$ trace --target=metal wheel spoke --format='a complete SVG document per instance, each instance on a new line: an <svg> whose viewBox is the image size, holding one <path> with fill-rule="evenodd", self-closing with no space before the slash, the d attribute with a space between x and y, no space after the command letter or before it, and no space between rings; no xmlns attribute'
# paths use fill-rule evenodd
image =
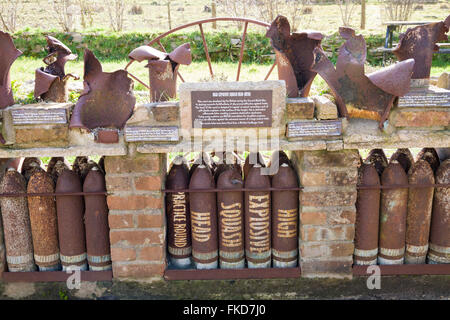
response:
<svg viewBox="0 0 450 320"><path fill-rule="evenodd" d="M160 41L161 40L157 40L157 42L163 52L167 52L166 50ZM177 75L181 78L179 79L183 82L185 82L184 78L183 78L178 70L177 71Z"/></svg>
<svg viewBox="0 0 450 320"><path fill-rule="evenodd" d="M129 76L131 77L140 83L148 89L150 90L150 86L149 86L142 81L140 79L129 72L127 71Z"/></svg>
<svg viewBox="0 0 450 320"><path fill-rule="evenodd" d="M212 77L214 76L212 67L210 58L209 53L207 46L206 40L205 38L203 29L202 24L199 24L199 26L201 34L204 47L207 60L210 71L210 73Z"/></svg>
<svg viewBox="0 0 450 320"><path fill-rule="evenodd" d="M267 80L272 72L274 68L275 67L277 62L276 63L276 59L273 65L272 65L269 71L264 80Z"/></svg>
<svg viewBox="0 0 450 320"><path fill-rule="evenodd" d="M241 42L240 56L239 61L237 74L236 81L239 81L240 74L243 57L244 51L246 34L247 32L248 22L245 22L244 29Z"/></svg>

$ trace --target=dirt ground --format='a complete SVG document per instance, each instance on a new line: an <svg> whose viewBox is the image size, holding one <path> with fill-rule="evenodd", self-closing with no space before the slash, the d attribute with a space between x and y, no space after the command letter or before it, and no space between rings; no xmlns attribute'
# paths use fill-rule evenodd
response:
<svg viewBox="0 0 450 320"><path fill-rule="evenodd" d="M381 299L394 300L450 300L450 276L394 276L381 278L381 289L368 289L366 283L367 277L358 277L351 280L331 279L296 279L216 281L209 280L201 281L155 281L146 283L131 281L96 282L82 282L80 289L69 290L65 283L6 283L0 282L0 299L64 300L81 299L112 300L164 300L168 299L179 300L198 300L295 300L302 299L371 300Z"/></svg>

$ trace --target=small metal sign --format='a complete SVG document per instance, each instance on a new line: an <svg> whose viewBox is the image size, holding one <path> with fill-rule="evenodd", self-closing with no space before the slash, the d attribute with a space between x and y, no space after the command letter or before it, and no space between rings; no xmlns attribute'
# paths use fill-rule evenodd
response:
<svg viewBox="0 0 450 320"><path fill-rule="evenodd" d="M224 91L213 90L209 91L191 91L192 125L194 128L196 122L201 124L202 128L234 128L257 127L272 127L272 90L228 90Z"/></svg>
<svg viewBox="0 0 450 320"><path fill-rule="evenodd" d="M450 107L450 91L444 92L435 92L428 91L424 92L418 92L413 94L409 94L399 98L398 107Z"/></svg>
<svg viewBox="0 0 450 320"><path fill-rule="evenodd" d="M66 109L58 108L60 109L30 109L17 109L11 110L13 125L41 124L67 124L67 116Z"/></svg>
<svg viewBox="0 0 450 320"><path fill-rule="evenodd" d="M127 126L124 131L125 137L126 142L154 141L165 141L174 142L179 141L179 136L178 127L174 126L160 126L162 127L154 126Z"/></svg>
<svg viewBox="0 0 450 320"><path fill-rule="evenodd" d="M286 135L289 138L303 137L332 136L340 136L342 133L342 120L305 120L303 121L297 121L289 122L287 126L287 130Z"/></svg>

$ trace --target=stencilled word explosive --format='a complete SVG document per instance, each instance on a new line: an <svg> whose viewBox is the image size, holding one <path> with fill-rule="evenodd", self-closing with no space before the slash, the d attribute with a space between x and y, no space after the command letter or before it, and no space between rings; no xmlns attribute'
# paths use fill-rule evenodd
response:
<svg viewBox="0 0 450 320"><path fill-rule="evenodd" d="M270 211L269 204L270 196L268 193L267 195L257 196L249 195L249 207L250 215L249 219L250 231L249 229L250 237L250 251L260 253L270 250L270 220L269 222L270 215Z"/></svg>
<svg viewBox="0 0 450 320"><path fill-rule="evenodd" d="M174 243L176 247L183 248L187 245L187 229L186 218L187 214L186 209L186 196L184 192L179 192L172 195L173 207L174 236L175 240Z"/></svg>
<svg viewBox="0 0 450 320"><path fill-rule="evenodd" d="M71 274L67 279L66 281L66 285L69 290L76 289L80 289L81 287L81 271L79 267L74 267L70 266L66 268L66 273Z"/></svg>
<svg viewBox="0 0 450 320"><path fill-rule="evenodd" d="M221 235L222 241L223 246L228 247L240 247L242 244L242 226L241 203L235 203L227 206L222 202L220 205L220 210L219 214L222 218L221 222L223 226Z"/></svg>
<svg viewBox="0 0 450 320"><path fill-rule="evenodd" d="M295 207L294 209L290 209L286 210L282 209L278 210L278 221L279 221L277 229L277 236L281 238L292 238L297 236L297 210Z"/></svg>
<svg viewBox="0 0 450 320"><path fill-rule="evenodd" d="M366 282L367 288L370 290L377 289L381 289L381 270L379 266L377 265L369 265L366 270L367 274L371 274L368 278Z"/></svg>
<svg viewBox="0 0 450 320"><path fill-rule="evenodd" d="M211 222L210 218L211 214L208 212L199 212L191 211L192 231L192 235L195 240L201 242L207 242L211 237Z"/></svg>

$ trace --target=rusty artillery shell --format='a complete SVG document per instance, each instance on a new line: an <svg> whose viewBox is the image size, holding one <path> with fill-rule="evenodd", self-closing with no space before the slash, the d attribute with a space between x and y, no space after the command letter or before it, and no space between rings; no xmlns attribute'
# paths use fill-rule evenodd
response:
<svg viewBox="0 0 450 320"><path fill-rule="evenodd" d="M84 215L86 238L87 255L89 270L96 271L111 270L112 268L110 249L109 233L108 214L108 209L106 199L106 195L84 195L85 211ZM87 174L83 184L83 192L102 192L106 191L105 177L99 168L95 167Z"/></svg>
<svg viewBox="0 0 450 320"><path fill-rule="evenodd" d="M192 192L189 197L191 222L192 242L192 254L195 265L197 269L213 269L218 267L218 246L217 223L217 216L216 195L212 192ZM209 168L202 164L200 164L193 173L189 185L189 189L202 189L215 188L215 183L213 177Z"/></svg>
<svg viewBox="0 0 450 320"><path fill-rule="evenodd" d="M270 191L245 191L245 249L247 264L249 268L267 268L271 266L271 198ZM261 174L262 165L256 164L250 168L248 175L245 179L245 188L270 188L271 185L269 176Z"/></svg>
<svg viewBox="0 0 450 320"><path fill-rule="evenodd" d="M47 167L47 171L51 176L53 180L55 185L59 176L65 169L69 169L70 165L63 157L55 157L50 160L48 165Z"/></svg>
<svg viewBox="0 0 450 320"><path fill-rule="evenodd" d="M99 159L98 164L98 165L103 172L104 173L106 173L105 168L105 163L104 165L105 160L105 156L103 156Z"/></svg>
<svg viewBox="0 0 450 320"><path fill-rule="evenodd" d="M28 197L28 205L30 217L34 252L34 256L35 262L40 271L56 271L60 269L60 260L58 239L57 218L55 201L53 196L35 196L33 197ZM27 193L54 193L54 183L52 177L47 173L43 171L39 171L34 173L29 180L27 188Z"/></svg>
<svg viewBox="0 0 450 320"><path fill-rule="evenodd" d="M433 208L431 220L430 241L428 256L428 263L432 264L441 263L450 263L450 188L440 187L436 187L434 194ZM450 158L442 162L436 173L436 184L446 184L450 183Z"/></svg>
<svg viewBox="0 0 450 320"><path fill-rule="evenodd" d="M403 149L399 149L391 156L390 161L391 162L395 160L398 161L403 168L405 173L408 173L410 168L414 163L414 159L409 149L405 148Z"/></svg>
<svg viewBox="0 0 450 320"><path fill-rule="evenodd" d="M417 156L417 161L421 159L427 161L430 165L434 173L435 173L438 168L440 164L440 160L437 152L436 149L432 148L423 148L419 153Z"/></svg>
<svg viewBox="0 0 450 320"><path fill-rule="evenodd" d="M7 265L10 272L18 272L35 271L32 239L30 219L26 197L1 197L0 202L4 232ZM23 176L13 168L9 168L5 174L1 182L0 187L2 193L26 193L26 182Z"/></svg>
<svg viewBox="0 0 450 320"><path fill-rule="evenodd" d="M243 167L244 177L244 181L248 175L251 168L252 167L257 163L263 167L265 167L265 163L263 158L262 156L259 152L255 153L254 152L250 152L247 156L244 163Z"/></svg>
<svg viewBox="0 0 450 320"><path fill-rule="evenodd" d="M406 241L405 264L424 264L426 260L426 255L428 251L428 244L431 218L433 199L434 187L428 187L426 188L410 188L408 198L408 208L406 226ZM433 184L435 180L432 168L426 160L419 160L412 165L408 174L408 180L410 185Z"/></svg>
<svg viewBox="0 0 450 320"><path fill-rule="evenodd" d="M87 261L84 220L84 207L83 196L64 195L62 196L56 196L56 201L58 228L60 251L60 257L62 265L64 271L70 268L78 268L81 270L87 270ZM58 179L55 189L56 193L61 192L82 192L83 190L79 175L73 171L65 169L61 174Z"/></svg>
<svg viewBox="0 0 450 320"><path fill-rule="evenodd" d="M384 152L383 149L372 149L369 153L369 154L365 160L366 163L373 164L378 173L380 177L382 173L387 166L388 165L388 161Z"/></svg>
<svg viewBox="0 0 450 320"><path fill-rule="evenodd" d="M382 189L381 196L380 224L379 243L379 248L378 263L383 265L386 264L403 264L405 248L406 226L407 205L408 197L408 188L396 188L394 189ZM387 186L404 185L408 184L408 178L400 163L392 159L390 163L381 176L381 181L382 185Z"/></svg>
<svg viewBox="0 0 450 320"><path fill-rule="evenodd" d="M377 265L378 245L379 217L380 207L380 189L360 189L357 194L356 211L355 236L354 265ZM361 165L358 172L358 185L367 186L380 186L380 178L374 164L365 162Z"/></svg>
<svg viewBox="0 0 450 320"><path fill-rule="evenodd" d="M193 174L197 167L201 164L205 165L211 172L212 174L213 172L211 162L212 162L210 157L207 153L203 152L202 153L201 152L197 158L196 158L189 171L189 178L191 178Z"/></svg>
<svg viewBox="0 0 450 320"><path fill-rule="evenodd" d="M216 182L218 181L218 177L219 177L221 173L231 168L235 169L241 176L242 178L242 167L239 159L234 156L233 154L224 152L222 157L221 158L221 162L217 164L217 166L214 172L214 177Z"/></svg>
<svg viewBox="0 0 450 320"><path fill-rule="evenodd" d="M228 192L217 192L217 197L219 221L219 245L220 267L224 269L230 269L245 268L244 239L244 196L242 191ZM217 188L230 189L237 189L243 187L242 174L234 167L230 167L222 172L218 178L217 184Z"/></svg>
<svg viewBox="0 0 450 320"><path fill-rule="evenodd" d="M30 158L25 158L22 164L21 171L21 173L25 179L27 183L32 175L36 172L40 171L44 171L40 164L42 164L40 159L35 157L28 157Z"/></svg>
<svg viewBox="0 0 450 320"><path fill-rule="evenodd" d="M299 193L295 190L285 190L281 191L272 191L272 255L273 267L293 267L297 266L298 250L298 223ZM272 188L298 188L297 177L293 169L286 163L282 163L279 168L277 173L272 178Z"/></svg>
<svg viewBox="0 0 450 320"><path fill-rule="evenodd" d="M189 193L183 192L167 193L166 198L167 229L168 231L168 250L170 263L179 268L185 268L191 265L192 244L191 235L191 222L189 206ZM185 158L181 156L177 156L173 161L166 180L166 189L187 189L189 186L189 170Z"/></svg>

